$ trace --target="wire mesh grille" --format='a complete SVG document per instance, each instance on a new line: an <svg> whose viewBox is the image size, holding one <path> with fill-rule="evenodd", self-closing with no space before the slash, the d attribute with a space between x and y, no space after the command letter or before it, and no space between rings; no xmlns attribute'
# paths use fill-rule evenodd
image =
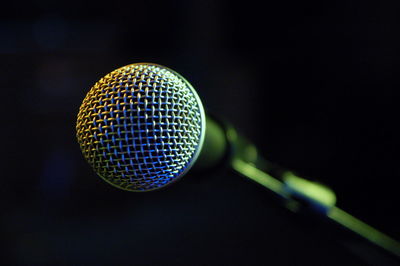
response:
<svg viewBox="0 0 400 266"><path fill-rule="evenodd" d="M86 96L79 110L76 129L78 139L83 155L96 172L104 179L113 185L126 190L137 191L148 191L163 187L179 178L193 163L199 152L204 134L204 117L203 108L197 95L189 83L173 71L162 66L151 64L133 64L115 70L102 78L92 87Z"/></svg>

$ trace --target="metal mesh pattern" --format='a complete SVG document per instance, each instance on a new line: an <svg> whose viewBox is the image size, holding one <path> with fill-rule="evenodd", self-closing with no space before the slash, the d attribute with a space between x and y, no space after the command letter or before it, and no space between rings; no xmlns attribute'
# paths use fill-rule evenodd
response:
<svg viewBox="0 0 400 266"><path fill-rule="evenodd" d="M149 191L165 186L180 177L189 168L196 158L200 150L204 133L204 117L203 108L196 93L188 82L172 70L158 65L142 63L129 65L113 71L98 81L87 94L79 110L76 129L78 141L85 158L97 173L104 179L113 185L126 190L135 191Z"/></svg>

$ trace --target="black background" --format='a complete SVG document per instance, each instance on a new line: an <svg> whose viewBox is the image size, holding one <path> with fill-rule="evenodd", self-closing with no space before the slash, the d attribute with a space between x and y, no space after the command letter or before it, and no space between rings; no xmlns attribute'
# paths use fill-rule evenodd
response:
<svg viewBox="0 0 400 266"><path fill-rule="evenodd" d="M1 193L2 216L0 221L5 264L12 265L278 265L361 265L365 263L365 254L370 253L370 262L376 259L368 250L345 247L333 231L324 231L316 224L296 218L280 209L264 190L227 170L201 175L190 173L181 181L162 191L136 194L117 190L97 178L83 159L75 139L75 120L80 103L91 86L102 76L118 67L137 62L152 62L168 66L185 76L197 90L206 107L235 125L239 131L255 143L266 158L309 178L328 184L338 195L338 206L398 239L400 235L398 210L400 201L398 197L399 160L398 95L400 64L400 30L399 5L392 3L356 1L330 2L276 1L264 2L200 1L81 2L69 1L14 2L4 6L0 20L0 42L2 110L2 162Z"/></svg>

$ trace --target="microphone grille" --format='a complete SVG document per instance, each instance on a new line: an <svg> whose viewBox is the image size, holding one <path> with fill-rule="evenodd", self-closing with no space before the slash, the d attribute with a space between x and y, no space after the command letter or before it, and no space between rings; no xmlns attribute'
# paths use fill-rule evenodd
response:
<svg viewBox="0 0 400 266"><path fill-rule="evenodd" d="M193 165L201 149L204 137L205 127L205 117L202 103L192 86L182 77L172 70L159 65L147 63L139 63L122 67L113 71L102 78L92 87L84 99L78 114L76 129L78 142L85 158L99 176L111 184L122 189L132 191L149 191L163 187L178 179Z"/></svg>

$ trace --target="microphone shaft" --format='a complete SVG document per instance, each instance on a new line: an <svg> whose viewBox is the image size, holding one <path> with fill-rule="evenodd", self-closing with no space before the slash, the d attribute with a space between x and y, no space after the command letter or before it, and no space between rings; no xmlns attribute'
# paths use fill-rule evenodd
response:
<svg viewBox="0 0 400 266"><path fill-rule="evenodd" d="M336 206L336 195L331 189L321 184L304 179L295 175L289 171L282 169L277 169L269 162L260 157L255 146L243 138L238 136L236 132L232 127L227 127L226 132L228 141L233 148L231 159L231 166L234 171L264 187L286 201L285 202L285 207L297 213L305 208L328 219L330 221L350 231L392 255L397 259L400 259L400 243L396 240L369 225L341 209ZM362 256L368 254L358 254ZM279 178L273 177L278 176Z"/></svg>

